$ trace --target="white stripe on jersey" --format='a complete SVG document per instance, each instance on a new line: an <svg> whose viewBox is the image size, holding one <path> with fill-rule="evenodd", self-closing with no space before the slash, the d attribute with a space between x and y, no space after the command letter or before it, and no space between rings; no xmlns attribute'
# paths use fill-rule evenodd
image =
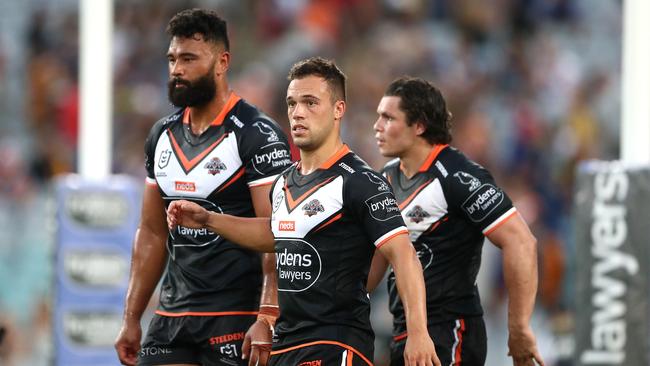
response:
<svg viewBox="0 0 650 366"><path fill-rule="evenodd" d="M278 174L272 176L263 178L248 182L248 186L251 187L260 186L270 184L277 178Z"/></svg>
<svg viewBox="0 0 650 366"><path fill-rule="evenodd" d="M484 234L488 232L503 222L510 217L510 215L517 211L515 209L517 208L513 207L507 211L498 218L484 229L482 232Z"/></svg>
<svg viewBox="0 0 650 366"><path fill-rule="evenodd" d="M374 244L376 247L380 246L383 242L384 241L394 235L402 231L407 234L407 229L404 225L399 227L394 229L383 235L374 242Z"/></svg>
<svg viewBox="0 0 650 366"><path fill-rule="evenodd" d="M158 184L166 196L180 196L194 198L205 198L221 185L229 181L242 167L242 162L238 152L238 147L235 134L229 134L211 151L186 174L177 158L173 156L169 157L161 169L160 158L161 154L175 154L168 134L163 132L157 143L155 151L155 165L154 170ZM222 169L216 170L212 175L206 165L214 159L219 161Z"/></svg>
<svg viewBox="0 0 650 366"><path fill-rule="evenodd" d="M346 364L349 350L345 350L342 354L342 360L340 366L346 366Z"/></svg>
<svg viewBox="0 0 650 366"><path fill-rule="evenodd" d="M455 321L456 324L453 330L454 342L451 352L451 362L448 366L454 366L456 362L455 357L457 348L459 343L458 334L458 330L460 329L461 325L460 319Z"/></svg>
<svg viewBox="0 0 650 366"><path fill-rule="evenodd" d="M446 200L439 180L437 178L418 193L416 197L405 207L401 210L402 216L409 230L409 235L411 242L415 242L423 232L430 228L436 222L448 213L448 204ZM421 217L421 221L415 222L412 218L407 216L418 205L428 216Z"/></svg>
<svg viewBox="0 0 650 366"><path fill-rule="evenodd" d="M320 187L301 202L297 204L291 213L287 208L286 199L283 188L285 183L285 177L281 177L274 186L272 195L273 201L272 205L273 209L271 217L271 228L276 239L279 238L304 238L310 231L330 218L343 207L343 177L339 176L328 183ZM323 210L315 212L310 217L303 208L311 203L317 204Z"/></svg>

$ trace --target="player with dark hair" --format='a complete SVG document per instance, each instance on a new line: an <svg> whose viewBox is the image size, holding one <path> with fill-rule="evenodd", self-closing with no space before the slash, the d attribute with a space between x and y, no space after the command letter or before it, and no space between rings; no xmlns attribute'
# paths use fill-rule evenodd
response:
<svg viewBox="0 0 650 366"><path fill-rule="evenodd" d="M443 96L435 86L423 79L404 77L391 82L377 108L379 116L373 127L381 155L398 158L386 164L383 173L392 186L411 240L416 249L424 271L427 294L428 327L442 365L484 365L486 357L487 338L476 280L480 265L482 245L485 237L502 249L506 284L509 295L508 317L509 339L509 351L515 365L533 365L535 360L543 366L529 322L534 306L537 282L536 240L506 194L496 184L488 171L470 160L459 151L451 147L450 118ZM404 307L397 290L394 269L388 276L390 309L394 316L391 366L403 365L402 355L412 332L407 331ZM375 254L368 284L369 289L375 288L389 265L381 254Z"/></svg>
<svg viewBox="0 0 650 366"><path fill-rule="evenodd" d="M393 195L385 179L371 169L341 141L340 128L346 107L345 94L345 76L332 61L319 58L311 58L297 63L291 68L286 100L293 141L300 150L301 160L282 173L274 183L271 191L272 217L248 219L211 212L194 203L179 201L173 202L168 209L168 224L171 229L178 225L217 232L231 240L258 251L275 252L277 258L278 296L281 313L276 326L271 365L373 365L374 335L369 321L370 305L365 286L373 254L377 249L390 261L396 274L396 283L405 304L406 323L411 334L404 353L407 365L440 365L426 327L425 294L421 268Z"/></svg>
<svg viewBox="0 0 650 366"><path fill-rule="evenodd" d="M213 231L180 226L168 231L165 216L166 206L179 199L192 201L210 211L245 217L270 216L271 209L268 197L272 182L291 162L287 138L275 122L229 89L227 78L230 56L226 22L213 11L192 9L175 14L166 29L171 39L167 55L169 70L168 92L170 101L180 109L155 123L145 143L145 162L147 173L140 224L135 236L130 277L125 306L123 325L115 345L121 362L130 365L223 365L266 364L271 344L271 328L278 312L274 254L267 254L262 260L259 254L236 245ZM160 296L160 303L142 345L140 321L143 313L164 270ZM242 353L250 359L243 362Z"/></svg>

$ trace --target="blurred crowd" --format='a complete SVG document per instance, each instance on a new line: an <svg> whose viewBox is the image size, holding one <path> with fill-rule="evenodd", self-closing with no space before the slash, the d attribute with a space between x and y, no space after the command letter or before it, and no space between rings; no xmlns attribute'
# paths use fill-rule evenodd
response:
<svg viewBox="0 0 650 366"><path fill-rule="evenodd" d="M343 140L377 169L386 161L377 153L372 130L377 103L390 80L405 74L428 78L442 90L453 116L453 145L489 169L511 197L539 240L540 282L536 320L540 329L542 350L561 350L544 354L549 365L569 365L574 262L571 217L573 184L576 164L585 159L617 159L619 136L622 2L614 0L304 0L183 1L115 0L114 61L113 172L144 178L143 142L153 122L172 111L166 96L168 38L164 32L168 19L179 10L194 6L216 8L229 22L232 57L230 80L233 90L288 127L284 97L291 63L308 56L319 55L335 59L348 77L348 108L344 122ZM0 345L0 365L28 364L16 354L40 354L44 365L51 350L23 341L47 334L53 239L48 224L48 182L57 175L75 171L79 101L78 5L77 1L33 0L20 5L26 18L16 35L21 49L15 52L12 42L0 37L0 108L12 110L11 100L22 100L21 112L0 114L0 224L4 234L0 242L0 322L21 330ZM497 251L487 252L481 282L491 341L505 337L503 308L505 293ZM17 78L8 66L15 55L22 55L24 75ZM500 364L505 357L504 339L497 356L493 364ZM377 332L385 338L389 319ZM0 21L9 21L12 15L5 12Z"/></svg>

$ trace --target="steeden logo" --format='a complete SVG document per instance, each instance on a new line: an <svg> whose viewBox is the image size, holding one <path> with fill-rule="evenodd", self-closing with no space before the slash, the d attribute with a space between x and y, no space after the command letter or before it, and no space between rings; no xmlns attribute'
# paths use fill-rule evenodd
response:
<svg viewBox="0 0 650 366"><path fill-rule="evenodd" d="M295 221L280 221L278 227L279 231L295 231Z"/></svg>
<svg viewBox="0 0 650 366"><path fill-rule="evenodd" d="M176 191L189 192L195 192L196 190L195 184L196 183L192 182L175 181L175 189Z"/></svg>

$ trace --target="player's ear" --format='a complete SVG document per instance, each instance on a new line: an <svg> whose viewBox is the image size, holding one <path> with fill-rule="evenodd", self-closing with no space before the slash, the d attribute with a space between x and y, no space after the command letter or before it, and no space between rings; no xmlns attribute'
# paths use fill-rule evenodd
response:
<svg viewBox="0 0 650 366"><path fill-rule="evenodd" d="M414 124L415 128L416 135L418 136L422 136L426 131L426 126L423 122L419 121Z"/></svg>
<svg viewBox="0 0 650 366"><path fill-rule="evenodd" d="M335 119L342 119L343 116L345 112L346 106L345 101L339 100L335 102L334 109L334 115Z"/></svg>
<svg viewBox="0 0 650 366"><path fill-rule="evenodd" d="M230 53L227 51L222 51L224 50L217 52L215 56L216 57L215 70L216 75L221 75L227 73L225 72L229 69L230 57Z"/></svg>

